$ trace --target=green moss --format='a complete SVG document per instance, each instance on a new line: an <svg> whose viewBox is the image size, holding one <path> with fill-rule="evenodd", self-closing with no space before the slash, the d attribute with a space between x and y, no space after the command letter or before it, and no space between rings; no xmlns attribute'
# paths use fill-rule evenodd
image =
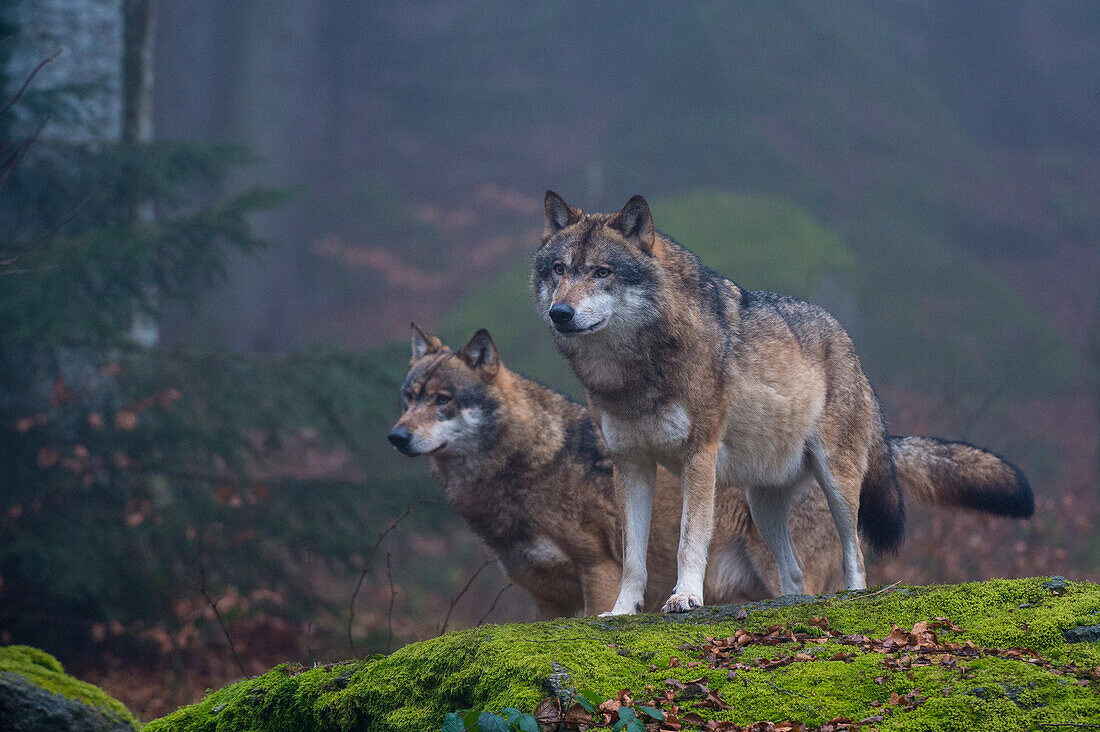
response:
<svg viewBox="0 0 1100 732"><path fill-rule="evenodd" d="M52 693L76 700L105 712L110 717L115 717L137 729L139 726L134 716L122 703L108 695L97 687L67 675L59 661L48 653L32 647L20 645L0 646L0 673L13 673L23 676L36 686Z"/></svg>
<svg viewBox="0 0 1100 732"><path fill-rule="evenodd" d="M467 708L498 711L509 705L529 712L549 693L547 681L557 664L569 671L572 685L610 697L624 687L643 695L646 685L661 686L666 678L689 680L704 674L732 708L721 712L697 710L705 718L728 719L742 724L758 720L820 722L839 715L860 719L880 713L889 714L879 729L934 730L969 728L980 730L1026 729L1043 722L1083 722L1100 718L1100 682L1083 685L1076 678L1021 661L993 656L959 659L959 669L920 665L901 672L885 668L885 654L867 652L829 640L806 649L819 659L774 669L741 671L731 680L725 671L685 665L699 659L699 654L682 646L698 644L706 637L728 637L741 627L760 632L775 624L808 630L811 617L825 615L835 630L885 638L894 623L904 627L943 616L960 626L962 631L941 631L941 639L992 648L1028 647L1058 665L1100 666L1100 643L1067 644L1062 633L1076 625L1094 623L1100 610L1100 586L1069 582L1059 596L1043 586L1042 578L926 587L903 587L880 593L847 593L782 607L789 599L747 605L748 618L736 620L737 607L709 607L681 616L648 615L630 618L590 618L486 627L456 632L406 647L386 657L310 669L288 665L213 693L201 702L148 725L147 731L322 730L438 730L445 712ZM777 646L749 645L737 660L744 663L796 653L796 643ZM911 712L889 707L890 692L905 694L919 688L924 701ZM825 660L839 650L857 653L851 662ZM681 664L669 668L674 656Z"/></svg>

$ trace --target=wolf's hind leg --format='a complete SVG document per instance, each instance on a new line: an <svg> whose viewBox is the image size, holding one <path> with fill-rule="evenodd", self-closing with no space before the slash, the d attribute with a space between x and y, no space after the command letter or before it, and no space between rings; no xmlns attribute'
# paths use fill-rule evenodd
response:
<svg viewBox="0 0 1100 732"><path fill-rule="evenodd" d="M754 524L777 562L781 594L801 594L803 590L803 582L804 576L798 562L796 553L790 538L789 521L789 511L791 499L800 483L796 482L788 486L774 486L749 488L746 492Z"/></svg>
<svg viewBox="0 0 1100 732"><path fill-rule="evenodd" d="M814 476L824 492L841 541L843 556L844 581L847 589L865 589L866 581L863 556L859 543L857 527L858 507L850 505L828 464L827 454L819 437L814 437L807 444L810 463ZM859 489L858 483L854 493L858 501Z"/></svg>
<svg viewBox="0 0 1100 732"><path fill-rule="evenodd" d="M620 587L622 574L622 565L609 556L606 560L582 570L581 575L581 583L583 594L584 608L582 612L582 616L592 616L610 611L615 601Z"/></svg>
<svg viewBox="0 0 1100 732"><path fill-rule="evenodd" d="M611 611L605 615L637 614L642 612L647 578L646 560L651 520L653 497L656 474L656 463L652 460L637 462L630 460L616 460L614 467L615 491L623 522L623 568L618 597Z"/></svg>

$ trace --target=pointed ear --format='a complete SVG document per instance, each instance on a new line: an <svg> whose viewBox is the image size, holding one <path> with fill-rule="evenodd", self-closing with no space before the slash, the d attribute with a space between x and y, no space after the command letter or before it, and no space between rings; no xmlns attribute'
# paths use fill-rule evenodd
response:
<svg viewBox="0 0 1100 732"><path fill-rule="evenodd" d="M655 231L651 212L647 202L641 195L635 195L626 204L621 211L612 218L609 226L621 232L628 241L635 242L645 253L652 254L655 241Z"/></svg>
<svg viewBox="0 0 1100 732"><path fill-rule="evenodd" d="M471 339L458 355L473 369L485 378L491 379L499 372L500 362L497 349L487 330L481 328Z"/></svg>
<svg viewBox="0 0 1100 732"><path fill-rule="evenodd" d="M558 194L551 190L547 190L545 195L544 204L545 220L544 237L548 237L579 221L583 213L580 209L575 208L566 203Z"/></svg>
<svg viewBox="0 0 1100 732"><path fill-rule="evenodd" d="M442 349L442 343L440 339L430 335L423 330L417 323L413 322L411 325L411 331L412 361L416 361L428 354Z"/></svg>

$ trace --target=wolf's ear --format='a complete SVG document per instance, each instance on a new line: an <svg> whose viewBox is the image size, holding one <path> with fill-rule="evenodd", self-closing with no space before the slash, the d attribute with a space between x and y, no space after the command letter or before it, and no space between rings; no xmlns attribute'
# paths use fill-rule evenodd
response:
<svg viewBox="0 0 1100 732"><path fill-rule="evenodd" d="M582 215L582 211L567 204L564 199L552 190L547 190L545 195L544 204L545 220L544 237L548 237L579 221Z"/></svg>
<svg viewBox="0 0 1100 732"><path fill-rule="evenodd" d="M412 361L416 361L428 354L442 349L442 343L440 339L425 332L417 323L413 322L411 325L411 331Z"/></svg>
<svg viewBox="0 0 1100 732"><path fill-rule="evenodd" d="M647 202L641 195L635 195L626 204L621 211L612 218L609 225L620 232L629 241L635 242L646 254L652 254L655 240L655 231L651 212Z"/></svg>
<svg viewBox="0 0 1100 732"><path fill-rule="evenodd" d="M499 372L500 362L496 346L492 340L489 333L486 329L480 329L458 355L473 369L486 378L492 378Z"/></svg>

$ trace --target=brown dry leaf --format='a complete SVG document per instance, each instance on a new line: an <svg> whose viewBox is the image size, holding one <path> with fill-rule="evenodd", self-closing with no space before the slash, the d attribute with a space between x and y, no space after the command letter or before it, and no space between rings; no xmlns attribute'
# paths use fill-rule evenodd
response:
<svg viewBox="0 0 1100 732"><path fill-rule="evenodd" d="M563 721L565 725L577 727L592 725L592 715L579 704L574 704L565 712Z"/></svg>
<svg viewBox="0 0 1100 732"><path fill-rule="evenodd" d="M543 700L536 708L534 714L537 722L542 726L551 725L555 726L560 722L562 718L559 701L554 696Z"/></svg>

